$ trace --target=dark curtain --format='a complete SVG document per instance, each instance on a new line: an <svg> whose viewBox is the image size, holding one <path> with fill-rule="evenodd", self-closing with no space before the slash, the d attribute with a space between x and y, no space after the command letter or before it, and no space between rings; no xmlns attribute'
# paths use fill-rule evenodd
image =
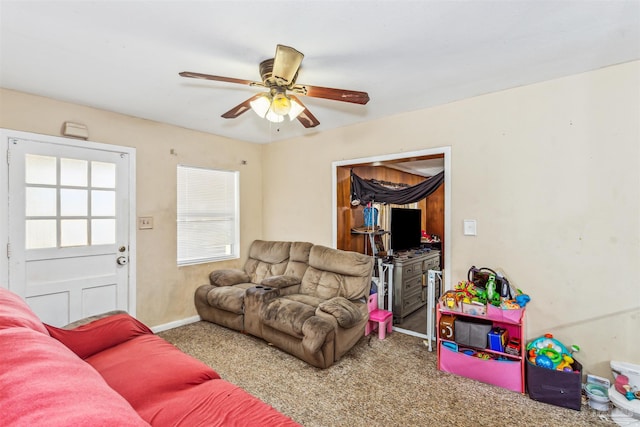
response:
<svg viewBox="0 0 640 427"><path fill-rule="evenodd" d="M444 171L443 171L416 185L409 187L398 189L391 189L379 184L359 178L351 169L351 201L352 205L365 204L369 202L388 203L402 205L418 202L431 194L441 185L444 180Z"/></svg>

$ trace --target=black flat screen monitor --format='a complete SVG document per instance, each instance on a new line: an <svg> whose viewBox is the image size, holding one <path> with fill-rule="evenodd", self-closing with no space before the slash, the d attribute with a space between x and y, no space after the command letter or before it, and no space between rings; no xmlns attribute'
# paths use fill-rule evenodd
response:
<svg viewBox="0 0 640 427"><path fill-rule="evenodd" d="M421 244L421 220L422 214L420 209L396 208L391 208L391 224L390 228L391 234L391 248L394 251L402 251L419 248Z"/></svg>

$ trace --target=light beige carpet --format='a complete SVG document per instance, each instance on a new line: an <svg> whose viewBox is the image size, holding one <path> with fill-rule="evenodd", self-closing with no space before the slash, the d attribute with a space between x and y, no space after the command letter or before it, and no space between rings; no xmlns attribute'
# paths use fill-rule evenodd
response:
<svg viewBox="0 0 640 427"><path fill-rule="evenodd" d="M436 352L429 352L421 339L394 332L383 341L373 337L363 337L355 347L336 364L325 370L315 368L257 338L239 333L208 322L198 322L158 334L189 354L201 360L213 368L225 379L240 386L306 427L325 426L460 426L595 426L614 425L607 412L597 412L584 403L581 412L534 401L524 395L436 370Z"/></svg>

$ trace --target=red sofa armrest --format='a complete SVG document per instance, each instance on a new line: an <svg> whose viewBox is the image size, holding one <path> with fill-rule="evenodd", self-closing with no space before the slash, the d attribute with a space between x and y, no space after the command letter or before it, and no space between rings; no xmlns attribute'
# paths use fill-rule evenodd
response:
<svg viewBox="0 0 640 427"><path fill-rule="evenodd" d="M51 336L64 344L81 358L84 359L102 351L127 341L137 336L154 333L148 327L128 314L124 313L99 319L85 325L72 329L63 329L44 324Z"/></svg>

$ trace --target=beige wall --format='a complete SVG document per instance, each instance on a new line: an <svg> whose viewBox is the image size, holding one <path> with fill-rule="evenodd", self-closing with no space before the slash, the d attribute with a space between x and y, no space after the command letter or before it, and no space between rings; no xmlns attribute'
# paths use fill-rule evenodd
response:
<svg viewBox="0 0 640 427"><path fill-rule="evenodd" d="M576 343L583 348L578 357L588 372L609 376L608 362L612 359L640 363L640 287L637 270L640 258L640 61L592 72L469 99L434 108L264 146L242 142L7 90L0 90L0 127L59 136L63 121L76 121L88 125L93 141L137 147L137 215L154 217L155 229L138 231L138 318L152 326L193 316L193 291L213 268L239 266L239 261L178 268L175 261L175 167L178 163L241 171L242 251L255 239L305 240L330 246L332 241L332 161L449 146L452 152L451 282L462 280L471 264L502 269L510 280L533 297L526 318L529 339L550 331L568 345ZM470 218L478 220L478 237L462 236L462 220Z"/></svg>
<svg viewBox="0 0 640 427"><path fill-rule="evenodd" d="M609 376L608 364L611 359L640 363L640 283L638 279L640 260L640 61L465 100L450 104L268 145L264 151L264 239L304 239L327 245L332 244L332 161L450 146L452 154L451 270L453 283L466 278L467 269L472 265L497 268L532 298L526 314L528 339L550 332L567 345L578 344L582 349L578 356L588 372ZM463 220L472 218L478 221L478 236L463 236Z"/></svg>
<svg viewBox="0 0 640 427"><path fill-rule="evenodd" d="M237 141L167 125L8 90L0 89L0 127L23 131L59 136L63 122L70 120L88 125L91 141L136 147L137 163L137 215L154 217L154 229L137 231L137 317L150 326L154 326L196 315L193 299L195 287L208 281L207 275L214 268L213 264L178 267L176 261L176 165L180 164L240 171L241 209L241 251L262 234L262 192L259 183L262 178L262 146ZM215 267L236 267L241 264L237 260L214 264ZM241 160L247 160L247 165L241 165ZM175 148L175 156L169 152Z"/></svg>

